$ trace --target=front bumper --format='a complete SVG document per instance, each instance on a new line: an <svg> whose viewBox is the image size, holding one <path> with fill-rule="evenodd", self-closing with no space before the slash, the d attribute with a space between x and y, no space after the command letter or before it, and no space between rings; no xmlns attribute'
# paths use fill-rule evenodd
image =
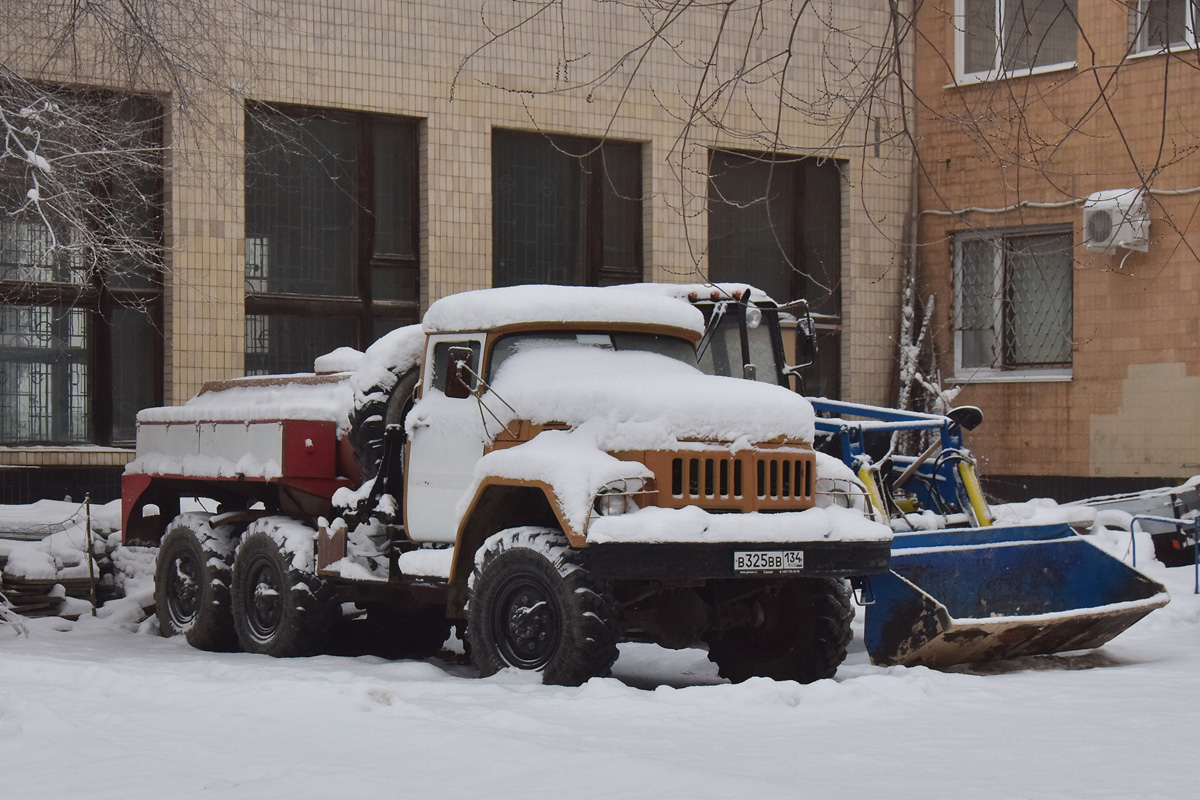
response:
<svg viewBox="0 0 1200 800"><path fill-rule="evenodd" d="M579 551L589 570L599 578L613 580L698 580L739 578L816 577L840 578L886 572L889 566L890 540L876 541L822 541L791 543L772 542L704 543L615 543L591 545ZM734 571L735 552L801 550L804 554L804 566L800 570L776 573L760 572L750 573Z"/></svg>
<svg viewBox="0 0 1200 800"><path fill-rule="evenodd" d="M597 575L615 579L713 579L779 576L846 577L887 571L893 534L890 528L867 518L855 510L839 507L815 508L792 512L711 513L693 506L677 509L650 507L626 514L590 518L587 530L587 546L580 551ZM775 572L736 572L733 555L738 552L777 553L802 551L804 564L799 569Z"/></svg>

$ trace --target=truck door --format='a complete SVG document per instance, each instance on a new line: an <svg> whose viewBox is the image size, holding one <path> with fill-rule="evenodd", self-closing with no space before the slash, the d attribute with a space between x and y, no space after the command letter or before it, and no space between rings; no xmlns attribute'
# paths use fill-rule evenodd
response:
<svg viewBox="0 0 1200 800"><path fill-rule="evenodd" d="M415 541L452 543L456 540L458 525L456 510L460 499L470 484L474 467L483 454L486 438L478 402L470 393L477 381L465 370L456 370L455 363L462 361L474 372L479 373L485 334L433 334L428 341L421 397L410 413L407 425L409 430L406 477L405 518L408 535Z"/></svg>

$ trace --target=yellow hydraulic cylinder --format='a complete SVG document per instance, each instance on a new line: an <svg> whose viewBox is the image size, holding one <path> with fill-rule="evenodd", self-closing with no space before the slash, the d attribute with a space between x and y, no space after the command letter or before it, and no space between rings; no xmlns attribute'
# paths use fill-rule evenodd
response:
<svg viewBox="0 0 1200 800"><path fill-rule="evenodd" d="M972 515L977 528L991 526L993 520L990 513L990 509L985 499L973 464L963 461L958 464L959 476L970 503Z"/></svg>

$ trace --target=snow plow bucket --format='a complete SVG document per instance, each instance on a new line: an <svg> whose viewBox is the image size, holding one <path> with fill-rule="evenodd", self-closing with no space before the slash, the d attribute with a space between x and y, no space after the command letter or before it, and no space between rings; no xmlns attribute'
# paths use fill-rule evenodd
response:
<svg viewBox="0 0 1200 800"><path fill-rule="evenodd" d="M1064 524L960 529L895 535L892 547L890 573L870 577L865 625L866 646L874 664L937 667L1101 647L1153 610L1170 601L1165 587L1096 547Z"/></svg>

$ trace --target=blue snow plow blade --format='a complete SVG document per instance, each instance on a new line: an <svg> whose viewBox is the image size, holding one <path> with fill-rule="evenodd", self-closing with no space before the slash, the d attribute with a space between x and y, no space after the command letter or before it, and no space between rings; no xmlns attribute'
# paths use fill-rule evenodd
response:
<svg viewBox="0 0 1200 800"><path fill-rule="evenodd" d="M866 608L865 640L873 664L936 667L1100 647L1170 599L1162 585L1107 554L1063 524L954 529L897 534L892 543L891 572L869 577L867 594L874 602Z"/></svg>

